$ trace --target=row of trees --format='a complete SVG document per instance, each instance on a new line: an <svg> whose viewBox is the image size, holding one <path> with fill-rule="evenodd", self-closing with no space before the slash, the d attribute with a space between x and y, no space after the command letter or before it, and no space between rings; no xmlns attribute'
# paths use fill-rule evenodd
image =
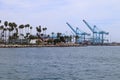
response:
<svg viewBox="0 0 120 80"><path fill-rule="evenodd" d="M18 25L18 24L14 22L10 22L6 21L2 22L0 19L0 43L10 44L17 43L15 42L19 41L17 42L22 44L26 42L26 43L30 43L28 42L32 39L39 39L43 41L43 42L47 40L46 39L52 43L54 42L55 43L60 42L64 42L71 41L72 37L73 36L63 36L62 33L56 33L57 37L56 35L56 39L53 35L55 35L54 31L53 33L52 31L51 36L46 34L47 28L45 27L42 28L41 26L37 26L36 28L36 32L34 32L34 34L36 33L36 35L33 35L32 32L33 27L29 24L22 24Z"/></svg>
<svg viewBox="0 0 120 80"><path fill-rule="evenodd" d="M73 36L71 35L67 36L69 35L64 35L61 33L60 32L56 33L52 32L51 35L52 35L49 41L47 42L55 44L58 43L65 42L63 43L72 42ZM56 36L55 37L55 35L56 35Z"/></svg>
<svg viewBox="0 0 120 80"><path fill-rule="evenodd" d="M0 42L3 43L9 43L13 40L20 39L29 39L29 38L31 34L32 28L33 27L29 25L31 24L24 24L26 25L22 24L18 25L14 22L12 22L4 21L2 25L2 21L0 19Z"/></svg>
<svg viewBox="0 0 120 80"><path fill-rule="evenodd" d="M36 33L36 35L34 35L33 36L32 31L33 27L29 24L22 24L18 25L18 24L14 22L10 22L6 21L2 22L0 19L0 43L10 44L11 43L15 43L17 41L21 43L22 44L24 39L24 41L27 41L27 43L30 41L30 39L39 39L43 40L44 36L45 38L46 36L46 32L47 28L46 27L42 28L41 26L36 27L36 32L34 32L34 34ZM43 39L42 37L40 36L43 36Z"/></svg>

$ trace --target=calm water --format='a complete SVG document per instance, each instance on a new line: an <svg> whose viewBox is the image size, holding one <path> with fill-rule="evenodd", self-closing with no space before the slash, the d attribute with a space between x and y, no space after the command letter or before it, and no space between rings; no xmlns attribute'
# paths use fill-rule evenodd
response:
<svg viewBox="0 0 120 80"><path fill-rule="evenodd" d="M120 80L120 47L104 47L106 46L100 47L102 46L96 47L91 47L76 47L58 48L60 47L52 48L9 48L0 48L0 80Z"/></svg>

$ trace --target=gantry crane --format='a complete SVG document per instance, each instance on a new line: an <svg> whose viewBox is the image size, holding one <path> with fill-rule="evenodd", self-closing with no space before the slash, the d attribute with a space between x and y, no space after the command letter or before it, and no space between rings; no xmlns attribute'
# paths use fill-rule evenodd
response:
<svg viewBox="0 0 120 80"><path fill-rule="evenodd" d="M91 35L87 33L82 31L77 27L76 26L76 30L67 22L66 24L69 26L76 35L76 37L79 37L80 35L80 40L81 38L80 42L83 43L86 41L86 34L87 36ZM76 41L78 41L77 38Z"/></svg>
<svg viewBox="0 0 120 80"><path fill-rule="evenodd" d="M93 28L84 20L83 21L92 32L93 34L93 41L92 39L94 45L95 44L104 44L105 38L104 40L104 35L108 35L109 33L98 29L95 24Z"/></svg>
<svg viewBox="0 0 120 80"><path fill-rule="evenodd" d="M81 42L85 42L86 40L86 36L90 36L90 34L85 32L84 32L77 27L78 32L82 34L81 35L83 41Z"/></svg>
<svg viewBox="0 0 120 80"><path fill-rule="evenodd" d="M67 22L66 23L69 27L75 34L76 35L75 38L75 43L79 43L79 39L78 39L80 34L77 32L77 27L76 30Z"/></svg>
<svg viewBox="0 0 120 80"><path fill-rule="evenodd" d="M96 24L95 26L99 31L98 35L99 33L99 36L100 44L104 44L104 42L106 39L104 39L104 36L109 34L109 32L106 32L102 30L99 30L98 27L96 27ZM108 41L109 40L107 40L107 41Z"/></svg>
<svg viewBox="0 0 120 80"><path fill-rule="evenodd" d="M96 31L96 26L95 26L92 28L84 19L83 21L91 31L93 33L92 44L97 44L98 42L98 31Z"/></svg>

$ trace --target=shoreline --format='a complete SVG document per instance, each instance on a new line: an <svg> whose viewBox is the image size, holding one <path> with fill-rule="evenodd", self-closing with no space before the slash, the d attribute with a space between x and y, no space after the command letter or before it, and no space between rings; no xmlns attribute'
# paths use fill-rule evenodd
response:
<svg viewBox="0 0 120 80"><path fill-rule="evenodd" d="M57 45L15 45L17 44L13 45L8 45L2 44L1 46L0 44L0 48L27 48L40 47L81 47L94 46L120 46L120 45L89 45L75 44L67 44L59 45L61 44Z"/></svg>
<svg viewBox="0 0 120 80"><path fill-rule="evenodd" d="M81 45L76 44L72 45L0 45L0 48L27 48L40 47L84 47L86 45Z"/></svg>

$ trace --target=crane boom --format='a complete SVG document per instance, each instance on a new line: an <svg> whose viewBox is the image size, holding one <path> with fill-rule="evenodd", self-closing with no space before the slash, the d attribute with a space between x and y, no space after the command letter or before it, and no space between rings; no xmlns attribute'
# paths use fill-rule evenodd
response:
<svg viewBox="0 0 120 80"><path fill-rule="evenodd" d="M83 31L81 31L77 26L76 28L82 35Z"/></svg>
<svg viewBox="0 0 120 80"><path fill-rule="evenodd" d="M75 38L75 43L79 43L80 42L79 39L79 33L77 33L77 27L76 30L67 22L66 23L72 30L75 34L76 35Z"/></svg>
<svg viewBox="0 0 120 80"><path fill-rule="evenodd" d="M76 35L77 33L75 29L73 29L73 28L67 21L66 23L72 30Z"/></svg>
<svg viewBox="0 0 120 80"><path fill-rule="evenodd" d="M84 20L83 21L92 32L94 32L94 28L93 30L90 25Z"/></svg>

